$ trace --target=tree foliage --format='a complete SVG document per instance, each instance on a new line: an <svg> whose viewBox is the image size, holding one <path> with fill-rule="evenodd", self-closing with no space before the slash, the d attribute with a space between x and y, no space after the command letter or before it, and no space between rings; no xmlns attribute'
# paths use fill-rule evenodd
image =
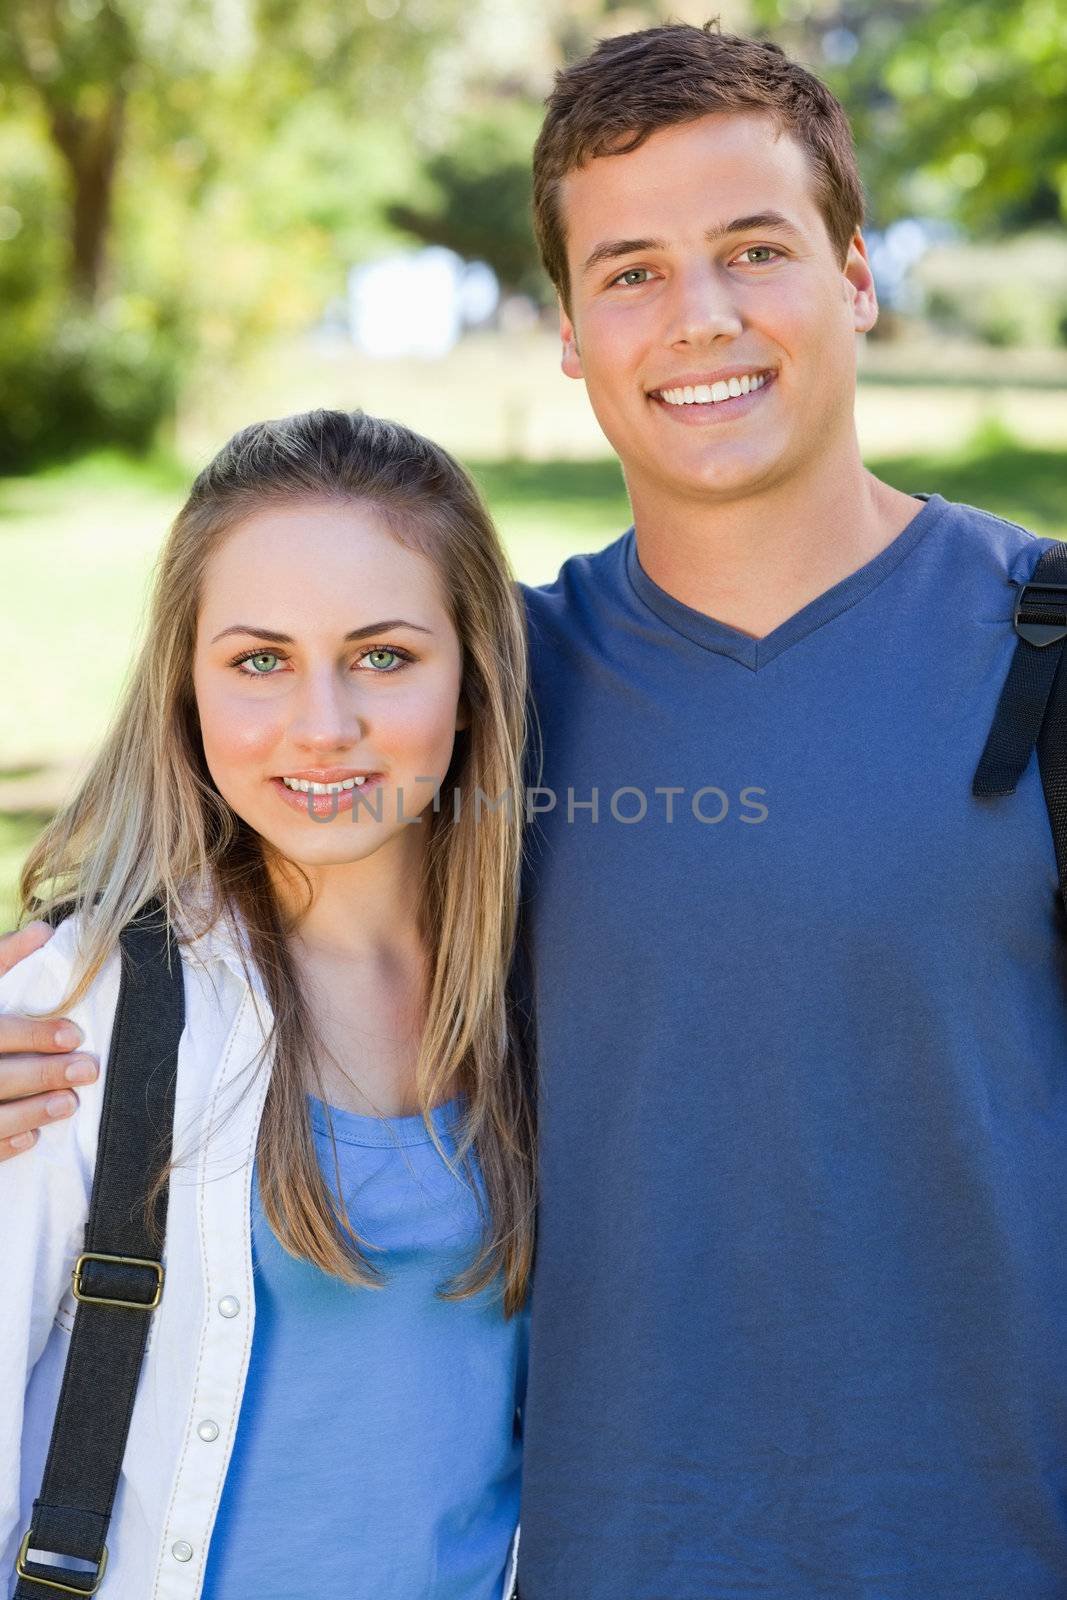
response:
<svg viewBox="0 0 1067 1600"><path fill-rule="evenodd" d="M505 289L539 295L542 289L530 217L531 154L539 122L539 109L522 98L502 99L460 120L447 147L427 154L421 175L422 200L396 199L386 207L387 220L426 243L445 245L466 259L487 261Z"/></svg>
<svg viewBox="0 0 1067 1600"><path fill-rule="evenodd" d="M149 438L192 360L224 366L265 335L309 324L342 289L346 268L405 235L488 261L506 288L545 293L529 221L529 157L553 69L587 51L599 36L681 17L705 20L694 0L548 0L539 11L511 12L502 0L90 0L4 0L0 10L0 415L0 465L55 449L57 416L76 446L78 429ZM724 30L766 32L831 83L852 116L874 225L915 213L943 217L990 238L1067 214L1067 0L720 0Z"/></svg>
<svg viewBox="0 0 1067 1600"><path fill-rule="evenodd" d="M753 0L753 20L827 81L843 101L852 120L873 218L879 225L910 213L952 219L970 233L993 236L1067 219L1067 0L936 0L845 0L799 5L793 0Z"/></svg>
<svg viewBox="0 0 1067 1600"><path fill-rule="evenodd" d="M0 403L0 467L12 467L107 436L143 444L166 414L193 358L224 364L265 333L305 324L343 284L346 249L381 230L385 193L405 183L418 86L441 40L454 29L459 0L433 0L424 16L410 0L408 26L391 25L388 0L342 7L318 0L6 0L0 19L0 279L6 323L0 370Z"/></svg>

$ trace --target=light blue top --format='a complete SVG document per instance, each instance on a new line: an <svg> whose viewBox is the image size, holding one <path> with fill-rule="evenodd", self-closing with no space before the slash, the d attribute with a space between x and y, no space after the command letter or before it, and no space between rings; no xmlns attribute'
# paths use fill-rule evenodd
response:
<svg viewBox="0 0 1067 1600"><path fill-rule="evenodd" d="M470 1262L481 1232L476 1202L468 1186L448 1172L419 1116L383 1120L331 1108L342 1190L354 1228L379 1248L371 1257L388 1276L384 1289L350 1287L284 1252L265 1218L254 1184L252 1217L256 1304L255 1333L237 1437L212 1540L203 1600L287 1600L314 1595L365 1600L501 1600L518 1513L521 1410L525 1383L527 1316L504 1320L499 1295L444 1302L433 1291ZM325 1108L312 1100L312 1119L323 1172L334 1174ZM459 1100L433 1112L435 1126L450 1155Z"/></svg>

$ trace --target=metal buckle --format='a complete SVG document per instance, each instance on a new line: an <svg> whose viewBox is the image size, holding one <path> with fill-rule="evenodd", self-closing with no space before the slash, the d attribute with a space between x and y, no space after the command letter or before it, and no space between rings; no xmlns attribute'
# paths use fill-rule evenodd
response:
<svg viewBox="0 0 1067 1600"><path fill-rule="evenodd" d="M16 1563L16 1575L20 1579L58 1590L68 1594L83 1596L96 1594L102 1583L107 1568L108 1552L105 1544L91 1589L42 1577L26 1569L25 1562L31 1544L32 1528L26 1532L21 1543Z"/></svg>
<svg viewBox="0 0 1067 1600"><path fill-rule="evenodd" d="M157 1308L161 1300L164 1278L164 1270L161 1263L155 1261L93 1252L84 1252L77 1259L72 1272L72 1291L75 1299L82 1303L151 1311ZM141 1267L151 1270L155 1274L156 1282L153 1300L149 1302L128 1301L93 1295L82 1291L81 1275L84 1263L94 1261Z"/></svg>
<svg viewBox="0 0 1067 1600"><path fill-rule="evenodd" d="M1012 621L1017 634L1035 647L1042 648L1067 638L1067 584L1027 583L1019 590L1015 603ZM1040 593L1059 596L1064 612L1064 622L1060 623L1031 622L1020 618L1020 613L1026 602L1027 595ZM1043 603L1035 599L1030 603L1039 609L1056 610L1055 604Z"/></svg>

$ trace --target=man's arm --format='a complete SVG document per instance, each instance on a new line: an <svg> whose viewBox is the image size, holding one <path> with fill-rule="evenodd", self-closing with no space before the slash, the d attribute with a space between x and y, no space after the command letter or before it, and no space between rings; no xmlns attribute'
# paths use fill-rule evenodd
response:
<svg viewBox="0 0 1067 1600"><path fill-rule="evenodd" d="M39 1127L71 1115L79 1102L71 1085L91 1083L98 1075L98 1064L92 1056L76 1053L82 1036L76 1025L62 1019L45 1021L11 1015L0 1015L0 1163L35 1144ZM45 923L37 922L0 938L0 976L47 942L53 932Z"/></svg>

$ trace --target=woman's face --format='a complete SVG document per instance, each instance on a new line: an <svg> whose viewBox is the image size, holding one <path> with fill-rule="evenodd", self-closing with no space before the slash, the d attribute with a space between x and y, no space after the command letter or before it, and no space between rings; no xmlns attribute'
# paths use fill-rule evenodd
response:
<svg viewBox="0 0 1067 1600"><path fill-rule="evenodd" d="M456 730L467 724L460 702L462 652L435 570L427 558L400 544L371 506L361 502L306 501L265 507L236 524L215 552L205 572L194 659L194 687L207 766L221 795L245 822L289 860L311 867L364 859L417 823L448 771Z"/></svg>

